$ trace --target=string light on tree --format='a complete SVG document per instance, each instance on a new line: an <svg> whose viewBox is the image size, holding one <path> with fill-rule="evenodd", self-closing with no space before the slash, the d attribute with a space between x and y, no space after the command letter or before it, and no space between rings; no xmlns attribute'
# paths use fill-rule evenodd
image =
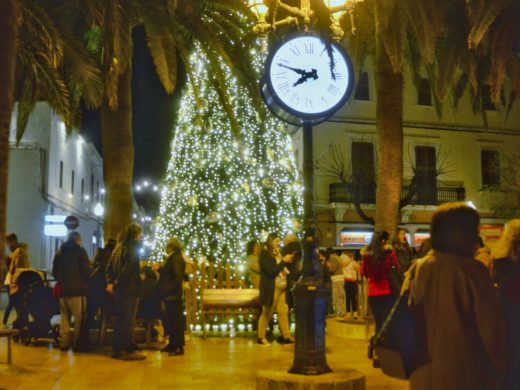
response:
<svg viewBox="0 0 520 390"><path fill-rule="evenodd" d="M162 191L162 197L153 250L156 259L163 257L164 244L169 237L176 236L182 240L188 255L199 262L207 261L225 265L229 263L237 277L244 278L246 243L253 239L265 240L265 232L277 232L281 234L301 228L302 202L302 186L299 179L293 154L291 140L284 125L270 115L262 122L246 92L229 69L224 66L231 106L240 128L239 137L233 132L228 117L210 80L209 62L196 44L190 60L194 73L194 78L189 80L180 104L179 116L172 145L172 153ZM252 56L256 70L260 73L262 58ZM192 84L196 85L202 105L197 105Z"/></svg>

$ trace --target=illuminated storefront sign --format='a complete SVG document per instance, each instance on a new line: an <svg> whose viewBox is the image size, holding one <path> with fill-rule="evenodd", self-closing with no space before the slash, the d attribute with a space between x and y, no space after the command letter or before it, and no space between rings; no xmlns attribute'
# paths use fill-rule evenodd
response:
<svg viewBox="0 0 520 390"><path fill-rule="evenodd" d="M415 232L413 238L414 238L413 243L414 247L419 248L424 241L430 237L430 233L428 232Z"/></svg>
<svg viewBox="0 0 520 390"><path fill-rule="evenodd" d="M500 238L503 231L504 227L503 225L481 225L480 228L480 234L482 238L485 243L493 243L497 242Z"/></svg>
<svg viewBox="0 0 520 390"><path fill-rule="evenodd" d="M351 231L342 231L340 234L340 246L362 246L370 244L373 234L373 232Z"/></svg>

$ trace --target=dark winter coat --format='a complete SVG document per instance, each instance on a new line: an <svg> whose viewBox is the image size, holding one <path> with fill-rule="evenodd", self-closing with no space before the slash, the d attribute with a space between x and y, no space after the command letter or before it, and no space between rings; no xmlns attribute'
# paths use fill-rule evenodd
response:
<svg viewBox="0 0 520 390"><path fill-rule="evenodd" d="M414 371L410 379L410 390L491 390L497 388L502 355L502 326L498 298L493 288L489 274L483 265L472 258L446 252L430 251L426 257L417 261L415 277L410 290L410 305L421 307L424 313L426 324L425 338L420 343L427 351L429 362Z"/></svg>
<svg viewBox="0 0 520 390"><path fill-rule="evenodd" d="M259 300L261 305L270 306L272 305L274 300L275 280L279 273L283 270L286 265L283 261L277 264L275 257L270 252L265 249L262 249L259 259L260 269L260 285Z"/></svg>
<svg viewBox="0 0 520 390"><path fill-rule="evenodd" d="M287 277L286 300L288 305L292 308L294 305L294 298L292 292L292 290L301 276L302 247L301 242L293 241L284 246L280 251L281 255L284 256L288 254L294 254L292 263L286 263L286 267L289 271Z"/></svg>
<svg viewBox="0 0 520 390"><path fill-rule="evenodd" d="M140 258L139 253L140 245L137 241L130 239L118 244L112 253L105 274L107 284L113 284L115 293L124 297L139 297L141 293L141 281Z"/></svg>
<svg viewBox="0 0 520 390"><path fill-rule="evenodd" d="M505 347L506 351L505 362L505 369L503 383L501 389L506 390L513 390L518 389L520 382L520 265L509 259L502 258L494 261L493 266L493 278L498 284L502 311L505 322Z"/></svg>
<svg viewBox="0 0 520 390"><path fill-rule="evenodd" d="M183 286L186 264L182 255L181 251L177 251L171 254L170 254L165 263L159 270L159 283L158 281L159 290L164 300L173 301L177 301L182 299L183 291Z"/></svg>
<svg viewBox="0 0 520 390"><path fill-rule="evenodd" d="M60 248L53 261L52 274L57 281L61 283L61 296L65 297L80 296L87 296L89 287L90 273L90 265L87 253L83 248L73 241L66 241Z"/></svg>
<svg viewBox="0 0 520 390"><path fill-rule="evenodd" d="M398 260L400 266L400 270L403 274L409 269L415 256L414 249L407 245L396 244L394 246L394 250Z"/></svg>

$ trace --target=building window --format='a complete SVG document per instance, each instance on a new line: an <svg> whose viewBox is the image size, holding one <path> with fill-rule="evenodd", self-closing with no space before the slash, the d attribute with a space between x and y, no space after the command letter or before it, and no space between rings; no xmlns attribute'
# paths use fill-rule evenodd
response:
<svg viewBox="0 0 520 390"><path fill-rule="evenodd" d="M432 205L437 203L437 190L436 192L437 180L436 153L435 147L431 146L415 146L415 173L418 187L417 190L417 204L428 205Z"/></svg>
<svg viewBox="0 0 520 390"><path fill-rule="evenodd" d="M359 100L367 101L370 100L369 95L369 86L368 73L366 72L361 72L356 88L355 92L354 99Z"/></svg>
<svg viewBox="0 0 520 390"><path fill-rule="evenodd" d="M417 99L417 104L419 105L432 106L431 88L429 79L425 78L419 78L418 82Z"/></svg>
<svg viewBox="0 0 520 390"><path fill-rule="evenodd" d="M63 161L60 161L59 176L59 188L63 189L63 170L64 168Z"/></svg>
<svg viewBox="0 0 520 390"><path fill-rule="evenodd" d="M94 199L94 175L92 174L91 173L90 190L90 197L93 202Z"/></svg>
<svg viewBox="0 0 520 390"><path fill-rule="evenodd" d="M500 159L499 152L494 150L481 150L481 161L482 183L482 187L500 186Z"/></svg>
<svg viewBox="0 0 520 390"><path fill-rule="evenodd" d="M84 193L85 185L83 177L81 180L81 199L83 202L84 198Z"/></svg>
<svg viewBox="0 0 520 390"><path fill-rule="evenodd" d="M373 144L370 142L352 142L352 152L351 156L352 172L352 177L353 183L359 195L359 201L362 203L375 203L375 183L374 179L375 175L374 152Z"/></svg>
<svg viewBox="0 0 520 390"><path fill-rule="evenodd" d="M70 193L73 194L74 194L75 180L75 172L73 169L71 172L71 188Z"/></svg>
<svg viewBox="0 0 520 390"><path fill-rule="evenodd" d="M99 180L97 181L96 192L96 200L99 201Z"/></svg>

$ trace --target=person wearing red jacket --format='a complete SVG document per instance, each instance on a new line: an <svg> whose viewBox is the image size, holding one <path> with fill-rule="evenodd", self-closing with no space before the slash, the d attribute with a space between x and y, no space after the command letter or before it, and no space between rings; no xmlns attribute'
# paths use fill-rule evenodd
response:
<svg viewBox="0 0 520 390"><path fill-rule="evenodd" d="M387 244L389 237L388 232L384 231L374 233L371 243L361 250L362 259L361 272L368 280L368 303L374 317L377 333L388 315L397 297L392 294L389 275L389 271L393 266L399 268L399 263L396 255L391 246Z"/></svg>

